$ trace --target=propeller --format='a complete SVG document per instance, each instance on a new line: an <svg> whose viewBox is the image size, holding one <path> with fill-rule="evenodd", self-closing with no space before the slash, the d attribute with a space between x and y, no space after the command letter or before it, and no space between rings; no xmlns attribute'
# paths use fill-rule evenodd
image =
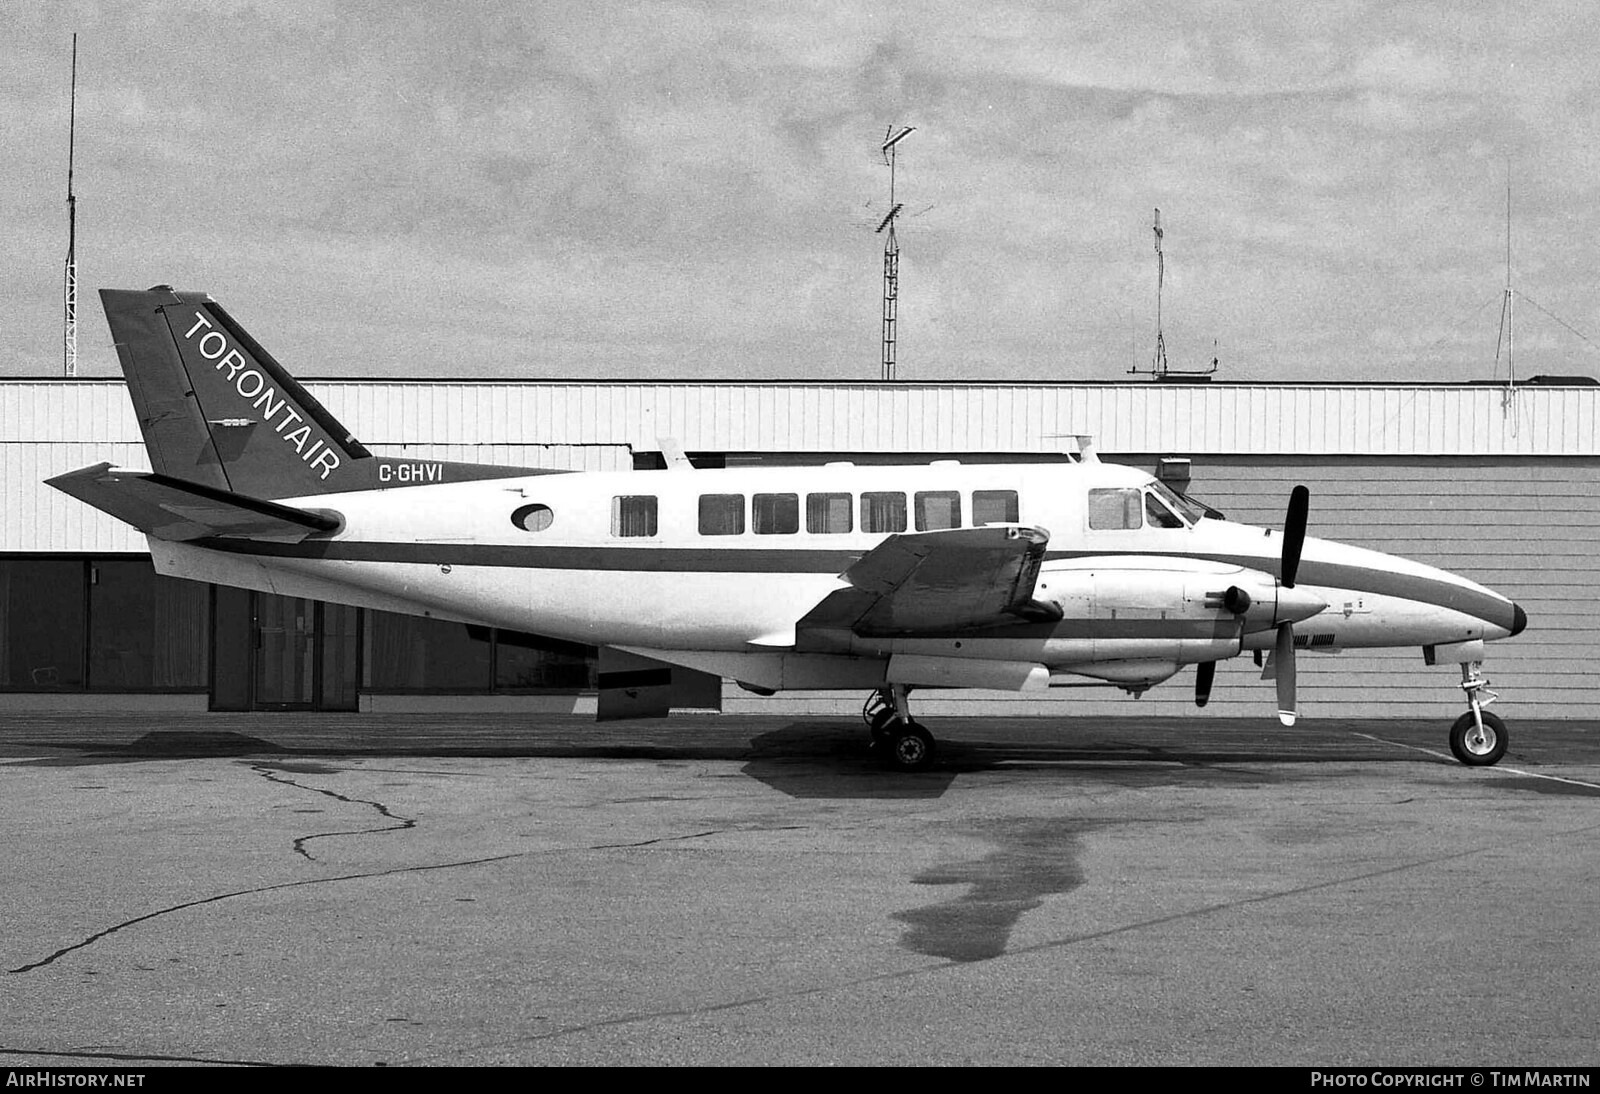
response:
<svg viewBox="0 0 1600 1094"><path fill-rule="evenodd" d="M1209 700L1215 674L1216 664L1215 660L1198 663L1196 674L1195 689L1195 703L1197 707L1205 707Z"/></svg>
<svg viewBox="0 0 1600 1094"><path fill-rule="evenodd" d="M1310 593L1293 591L1305 539L1309 509L1309 489L1298 484L1291 493L1284 528L1274 617L1283 621L1277 624L1272 659L1262 677L1275 678L1280 721L1287 726L1295 724L1297 715L1294 621L1309 618L1327 607L1326 601ZM1241 617L1249 611L1253 602L1250 593L1237 585L1219 593L1208 594L1207 606L1222 607ZM1215 677L1215 662L1203 662L1197 665L1195 684L1195 705L1199 707L1207 706Z"/></svg>
<svg viewBox="0 0 1600 1094"><path fill-rule="evenodd" d="M1293 621L1284 621L1277 626L1274 654L1275 676L1279 719L1284 726L1292 726L1298 718ZM1283 544L1279 575L1281 589L1293 589L1304 543L1309 509L1309 489L1303 485L1296 485L1291 494L1283 534Z"/></svg>

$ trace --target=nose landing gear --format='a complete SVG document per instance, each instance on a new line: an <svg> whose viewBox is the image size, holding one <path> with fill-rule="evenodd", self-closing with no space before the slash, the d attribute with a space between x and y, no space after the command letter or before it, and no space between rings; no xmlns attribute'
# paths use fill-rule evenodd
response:
<svg viewBox="0 0 1600 1094"><path fill-rule="evenodd" d="M1449 737L1451 751L1461 763L1471 766L1488 766L1496 763L1504 756L1508 743L1508 735L1502 719L1484 709L1499 696L1488 688L1489 681L1481 675L1482 662L1462 662L1462 681L1460 685L1466 695L1469 710L1453 724Z"/></svg>
<svg viewBox="0 0 1600 1094"><path fill-rule="evenodd" d="M921 771L931 766L935 751L935 741L931 734L911 717L906 697L909 689L901 684L874 691L865 704L862 714L871 734L872 746L891 768L903 771Z"/></svg>

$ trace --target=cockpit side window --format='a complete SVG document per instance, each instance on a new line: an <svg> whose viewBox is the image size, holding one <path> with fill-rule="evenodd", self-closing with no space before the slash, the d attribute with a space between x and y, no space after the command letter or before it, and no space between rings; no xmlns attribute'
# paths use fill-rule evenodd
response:
<svg viewBox="0 0 1600 1094"><path fill-rule="evenodd" d="M1147 492L1145 496L1145 511L1148 522L1151 527L1171 529L1179 529L1187 527L1185 522L1174 513L1154 492Z"/></svg>
<svg viewBox="0 0 1600 1094"><path fill-rule="evenodd" d="M1116 530L1135 529L1143 526L1143 513L1142 491L1135 488L1101 488L1089 490L1088 518L1090 530Z"/></svg>

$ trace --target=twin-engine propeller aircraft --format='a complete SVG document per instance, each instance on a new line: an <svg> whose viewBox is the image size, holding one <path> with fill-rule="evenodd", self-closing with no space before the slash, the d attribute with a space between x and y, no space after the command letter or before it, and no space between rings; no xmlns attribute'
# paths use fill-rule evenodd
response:
<svg viewBox="0 0 1600 1094"><path fill-rule="evenodd" d="M1495 764L1508 743L1480 670L1485 642L1521 633L1527 617L1511 600L1452 573L1370 550L1307 537L1308 491L1293 490L1283 532L1230 522L1137 469L1100 462L1086 443L1074 463L692 469L678 451L663 471L579 473L372 456L209 296L158 287L145 292L103 290L102 298L153 471L95 465L48 480L53 486L144 531L161 574L448 620L600 648L603 716L609 684L643 684L678 666L731 679L753 691L859 688L872 694L864 711L874 743L895 767L916 770L932 762L935 741L912 716L907 696L916 688L1038 689L1096 680L1137 694L1195 664L1197 705L1207 703L1217 662L1251 651L1275 680L1280 719L1296 720L1295 650L1422 646L1430 662L1459 662L1468 708L1448 737L1463 764Z"/></svg>

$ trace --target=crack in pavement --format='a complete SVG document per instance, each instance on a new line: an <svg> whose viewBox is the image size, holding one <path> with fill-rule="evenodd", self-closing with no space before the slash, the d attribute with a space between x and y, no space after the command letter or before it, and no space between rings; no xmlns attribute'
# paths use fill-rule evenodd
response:
<svg viewBox="0 0 1600 1094"><path fill-rule="evenodd" d="M293 850L310 861L317 860L304 846L316 839L402 831L417 827L418 821L414 818L407 818L392 812L382 802L345 796L334 791L305 785L271 772L267 765L260 763L251 763L249 768L267 780L330 797L342 803L372 806L381 816L400 823L382 827L357 830L323 832L297 838L293 843Z"/></svg>
<svg viewBox="0 0 1600 1094"><path fill-rule="evenodd" d="M90 935L75 943L57 950L41 960L6 970L7 974L23 974L51 964L62 957L130 927L172 913L240 897L300 887L457 868L506 861L550 853L569 853L574 850L597 851L646 847L657 844L687 841L717 834L720 828L677 836L658 837L627 843L602 844L578 848L550 848L533 851L524 851L453 862L401 867L322 878L297 880L229 892L185 902L128 919Z"/></svg>
<svg viewBox="0 0 1600 1094"><path fill-rule="evenodd" d="M535 852L517 852L508 854L455 862L402 867L323 878L297 880L229 892L182 903L132 918L90 935L78 942L60 949L40 960L8 970L9 974L27 973L48 965L64 956L132 926L172 913L240 897L300 887L390 876L400 874L458 868L525 857Z"/></svg>

